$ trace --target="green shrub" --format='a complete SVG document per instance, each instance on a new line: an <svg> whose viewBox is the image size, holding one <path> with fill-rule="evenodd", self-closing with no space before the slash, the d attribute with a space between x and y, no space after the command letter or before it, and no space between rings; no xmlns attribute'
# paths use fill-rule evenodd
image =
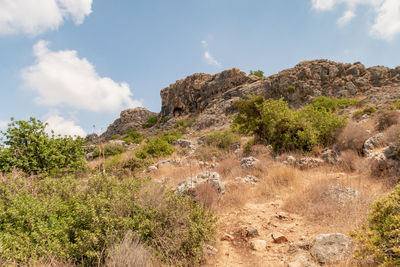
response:
<svg viewBox="0 0 400 267"><path fill-rule="evenodd" d="M256 71L250 70L249 75L254 75L261 78L264 78L264 72L262 70L258 70Z"/></svg>
<svg viewBox="0 0 400 267"><path fill-rule="evenodd" d="M245 155L249 155L251 152L252 147L254 146L256 138L255 140L254 136L253 138L250 138L243 147L243 154Z"/></svg>
<svg viewBox="0 0 400 267"><path fill-rule="evenodd" d="M286 90L290 93L294 93L296 88L294 87L296 86L291 85L287 87Z"/></svg>
<svg viewBox="0 0 400 267"><path fill-rule="evenodd" d="M46 173L55 173L62 170L66 170L73 171L85 168L86 162L84 158L85 154L83 147L84 139L77 137L77 138L56 136L52 133L51 135L47 134L45 130L46 124L31 117L29 121L15 121L12 119L6 132L2 132L3 138L3 145L0 146L0 171L7 172L14 168L16 168L31 174Z"/></svg>
<svg viewBox="0 0 400 267"><path fill-rule="evenodd" d="M179 130L173 129L175 130L171 130L164 132L162 132L158 134L159 138L166 141L170 144L172 144L182 137L183 133Z"/></svg>
<svg viewBox="0 0 400 267"><path fill-rule="evenodd" d="M120 138L120 135L117 134L112 136L111 137L110 139L112 140L116 140Z"/></svg>
<svg viewBox="0 0 400 267"><path fill-rule="evenodd" d="M123 153L127 150L126 147L121 144L115 143L105 143L107 144L102 144L98 146L97 147L94 151L93 153L93 157L95 158L104 156L105 157L113 156L118 155Z"/></svg>
<svg viewBox="0 0 400 267"><path fill-rule="evenodd" d="M233 132L232 130L228 129L229 130L221 131L215 130L206 135L205 142L208 145L217 147L221 149L227 149L227 150L231 149L234 144L236 143L240 143L241 140L239 135L234 133Z"/></svg>
<svg viewBox="0 0 400 267"><path fill-rule="evenodd" d="M383 266L400 266L400 219L399 215L400 205L400 184L389 195L372 203L371 210L367 218L367 222L361 226L358 230L354 231L352 234L360 244L358 255L362 257L372 256L377 262Z"/></svg>
<svg viewBox="0 0 400 267"><path fill-rule="evenodd" d="M313 99L311 104L315 109L322 110L326 110L332 112L352 106L359 105L360 101L356 99L342 98L336 99L338 98L333 98L321 96Z"/></svg>
<svg viewBox="0 0 400 267"><path fill-rule="evenodd" d="M164 124L169 121L170 118L167 116L166 116L161 119L161 123Z"/></svg>
<svg viewBox="0 0 400 267"><path fill-rule="evenodd" d="M149 155L153 157L167 156L172 154L175 150L174 146L172 146L169 142L162 138L149 138L147 139L146 140L146 144L140 149L135 152L136 157L142 159L146 159Z"/></svg>
<svg viewBox="0 0 400 267"><path fill-rule="evenodd" d="M129 131L123 139L123 141L128 142L126 143L140 144L142 142L143 138L143 137L140 133L133 129L134 130Z"/></svg>
<svg viewBox="0 0 400 267"><path fill-rule="evenodd" d="M191 118L187 119L183 119L176 122L174 126L175 129L179 129L183 134L186 130L186 129L192 127L195 121L195 118Z"/></svg>
<svg viewBox="0 0 400 267"><path fill-rule="evenodd" d="M62 179L49 177L38 180L31 177L10 176L0 181L0 222L0 262L8 262L23 266L27 265L30 260L41 259L48 257L60 261L69 262L81 266L97 266L103 262L109 248L120 241L127 232L131 232L149 247L153 249L161 260L172 266L194 266L202 260L201 249L205 242L211 240L215 227L215 219L207 210L184 195L179 196L168 192L164 188L141 179L123 178L103 175L99 175L84 179L67 176Z"/></svg>
<svg viewBox="0 0 400 267"><path fill-rule="evenodd" d="M353 113L353 118L358 119L359 119L364 115L370 115L376 112L378 110L375 107L371 106L369 107L367 107L361 110L359 110Z"/></svg>
<svg viewBox="0 0 400 267"><path fill-rule="evenodd" d="M144 123L142 127L145 129L146 128L150 128L154 126L158 121L158 117L156 116L152 116L146 121L148 122Z"/></svg>
<svg viewBox="0 0 400 267"><path fill-rule="evenodd" d="M247 134L253 134L260 140L270 144L274 148L275 152L298 150L303 151L311 151L313 147L318 146L324 147L333 143L335 139L335 132L346 125L346 119L325 109L319 109L309 105L300 110L294 110L289 108L287 103L283 99L277 100L270 99L266 100L261 96L252 96L247 100L243 99L236 102L235 106L240 113L234 117L234 122L233 127L240 132Z"/></svg>

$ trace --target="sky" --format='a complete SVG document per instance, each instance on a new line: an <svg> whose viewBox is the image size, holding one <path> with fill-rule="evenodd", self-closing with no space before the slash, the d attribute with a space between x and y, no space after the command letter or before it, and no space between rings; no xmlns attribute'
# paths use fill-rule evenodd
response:
<svg viewBox="0 0 400 267"><path fill-rule="evenodd" d="M81 135L103 132L119 115L123 109L141 106L158 113L161 108L160 90L193 73L203 72L212 74L235 67L247 72L260 69L269 75L294 66L301 61L324 58L335 61L352 63L360 61L367 66L384 65L392 68L400 65L400 0L183 0L17 0L0 0L0 129L5 130L11 117L17 120L26 120L33 116L48 123L48 129L64 135Z"/></svg>

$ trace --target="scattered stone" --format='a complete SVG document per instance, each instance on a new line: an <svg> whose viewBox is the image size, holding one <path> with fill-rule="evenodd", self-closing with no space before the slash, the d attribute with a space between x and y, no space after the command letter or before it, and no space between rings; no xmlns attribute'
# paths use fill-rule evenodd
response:
<svg viewBox="0 0 400 267"><path fill-rule="evenodd" d="M216 255L218 253L218 249L216 249L216 248L212 246L207 244L207 246L206 244L203 248L203 252L206 254L211 255Z"/></svg>
<svg viewBox="0 0 400 267"><path fill-rule="evenodd" d="M299 251L293 256L289 263L287 263L286 267L318 267L319 265L315 263L312 257L309 252L303 251Z"/></svg>
<svg viewBox="0 0 400 267"><path fill-rule="evenodd" d="M259 233L257 229L255 228L249 228L251 229L247 229L247 233L246 236L250 238L252 238L259 235Z"/></svg>
<svg viewBox="0 0 400 267"><path fill-rule="evenodd" d="M222 236L221 241L233 241L234 239L234 237L232 235L225 233L223 237Z"/></svg>
<svg viewBox="0 0 400 267"><path fill-rule="evenodd" d="M286 160L287 164L293 165L293 167L296 163L296 158L292 156L288 156Z"/></svg>
<svg viewBox="0 0 400 267"><path fill-rule="evenodd" d="M218 163L212 163L201 161L199 161L198 164L200 167L208 169L213 169L218 166Z"/></svg>
<svg viewBox="0 0 400 267"><path fill-rule="evenodd" d="M96 145L87 145L89 146L84 146L84 150L87 154L90 153L94 152L97 147Z"/></svg>
<svg viewBox="0 0 400 267"><path fill-rule="evenodd" d="M218 173L214 172L202 172L195 177L193 178L190 177L179 183L177 188L175 191L176 194L187 192L189 193L193 193L196 186L206 183L210 184L214 189L220 196L224 194L225 192L225 185L226 183L221 181L220 179L220 175Z"/></svg>
<svg viewBox="0 0 400 267"><path fill-rule="evenodd" d="M94 157L93 152L89 152L91 153L87 153L86 156L86 160L90 161L94 159Z"/></svg>
<svg viewBox="0 0 400 267"><path fill-rule="evenodd" d="M268 243L264 240L253 240L250 242L250 246L252 250L258 251L262 251L266 250L267 244Z"/></svg>
<svg viewBox="0 0 400 267"><path fill-rule="evenodd" d="M324 264L332 264L341 260L345 258L350 253L351 245L351 241L346 235L339 233L335 233L331 234L322 234L317 236L314 243L313 247L311 249L311 254L317 259L319 263Z"/></svg>
<svg viewBox="0 0 400 267"><path fill-rule="evenodd" d="M276 233L272 233L271 236L275 244L276 243L283 243L288 242L288 239L282 234L278 232L274 232Z"/></svg>
<svg viewBox="0 0 400 267"><path fill-rule="evenodd" d="M364 156L368 157L372 157L371 156L374 150L375 149L380 145L381 145L383 141L383 137L384 137L382 133L378 133L378 134L366 140L363 146L363 152Z"/></svg>
<svg viewBox="0 0 400 267"><path fill-rule="evenodd" d="M203 145L205 143L206 137L207 136L202 136L198 138L197 141L198 145Z"/></svg>
<svg viewBox="0 0 400 267"><path fill-rule="evenodd" d="M152 165L153 166L150 166L146 169L142 172L144 173L149 173L158 169L156 166Z"/></svg>
<svg viewBox="0 0 400 267"><path fill-rule="evenodd" d="M241 164L242 168L248 169L252 168L256 167L255 166L259 161L259 160L253 157L246 157L241 159Z"/></svg>
<svg viewBox="0 0 400 267"><path fill-rule="evenodd" d="M241 178L242 177L238 177L234 180L244 183L246 183L255 184L259 182L259 178L256 177L251 175L246 175L245 177Z"/></svg>
<svg viewBox="0 0 400 267"><path fill-rule="evenodd" d="M342 204L359 196L359 191L353 189L349 187L344 187L339 184L336 185L331 185L328 191L323 193L325 194L324 195L336 200L340 203Z"/></svg>
<svg viewBox="0 0 400 267"><path fill-rule="evenodd" d="M295 165L301 169L305 169L314 168L319 166L323 164L324 162L324 161L318 158L306 157L299 159Z"/></svg>
<svg viewBox="0 0 400 267"><path fill-rule="evenodd" d="M326 163L331 164L335 164L339 161L339 157L338 153L334 150L330 149L326 149L322 151L321 156L321 157Z"/></svg>
<svg viewBox="0 0 400 267"><path fill-rule="evenodd" d="M170 159L161 161L156 164L156 167L159 168L163 167L167 165L174 164L179 164L181 163L181 159L177 158L175 159Z"/></svg>
<svg viewBox="0 0 400 267"><path fill-rule="evenodd" d="M177 145L178 145L183 148L188 148L191 150L188 153L188 155L192 155L195 152L196 148L196 147L192 141L183 139L179 139L174 143Z"/></svg>

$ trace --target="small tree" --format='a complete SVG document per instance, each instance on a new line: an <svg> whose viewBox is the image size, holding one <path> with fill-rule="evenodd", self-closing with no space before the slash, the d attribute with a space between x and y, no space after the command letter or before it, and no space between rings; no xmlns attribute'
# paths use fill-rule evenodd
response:
<svg viewBox="0 0 400 267"><path fill-rule="evenodd" d="M256 71L250 70L249 75L254 75L261 78L264 78L264 72L262 70L258 70Z"/></svg>
<svg viewBox="0 0 400 267"><path fill-rule="evenodd" d="M0 148L0 171L7 172L14 168L20 169L30 174L47 173L53 173L59 170L67 168L73 170L82 169L85 165L84 152L83 147L84 139L77 137L78 138L55 136L53 132L50 137L46 132L45 128L47 124L43 124L41 121L31 117L28 121L15 121L12 119L6 132L0 132L3 136L3 143Z"/></svg>

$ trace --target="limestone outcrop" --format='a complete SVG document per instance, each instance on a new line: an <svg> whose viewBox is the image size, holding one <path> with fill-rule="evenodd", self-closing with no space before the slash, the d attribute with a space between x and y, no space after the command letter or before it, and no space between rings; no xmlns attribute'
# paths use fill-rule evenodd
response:
<svg viewBox="0 0 400 267"><path fill-rule="evenodd" d="M101 135L101 138L105 140L109 140L112 136L117 135L122 135L133 129L137 129L138 130L142 129L142 125L147 122L148 119L153 116L157 116L158 114L150 111L145 108L139 107L137 108L129 109L125 110L120 113L120 118L117 119L108 127L106 132Z"/></svg>

